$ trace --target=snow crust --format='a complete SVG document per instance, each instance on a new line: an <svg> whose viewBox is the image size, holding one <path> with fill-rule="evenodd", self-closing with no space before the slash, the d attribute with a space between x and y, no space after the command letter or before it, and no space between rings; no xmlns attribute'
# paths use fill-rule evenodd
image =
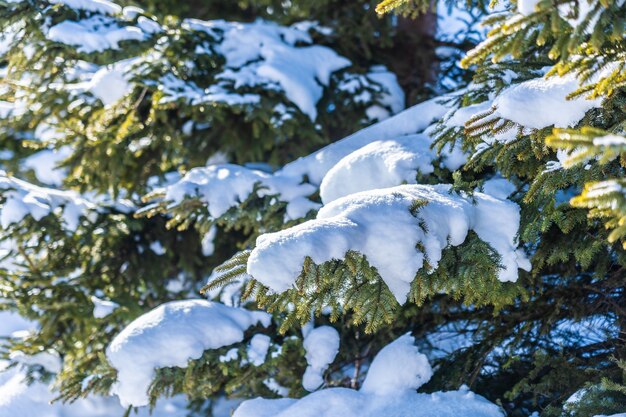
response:
<svg viewBox="0 0 626 417"><path fill-rule="evenodd" d="M147 405L149 400L147 392L151 382L155 375L155 368L168 367L186 367L189 360L199 358L205 350L218 348L242 341L246 329L259 323L267 327L270 323L270 317L267 313L226 306L218 303L201 300L186 300L166 303L141 316L128 325L121 333L114 338L106 351L107 358L118 371L118 381L113 388L113 393L118 395L123 407Z"/></svg>
<svg viewBox="0 0 626 417"><path fill-rule="evenodd" d="M235 412L233 417L353 417L410 416L418 414L424 417L502 417L503 414L496 405L466 389L428 394L416 393L415 390L428 381L432 374L432 370L425 356L419 353L415 346L413 337L405 335L383 348L375 358L360 390L341 388L322 389L300 399L269 399L257 398L243 402Z"/></svg>
<svg viewBox="0 0 626 417"><path fill-rule="evenodd" d="M283 292L291 287L300 273L304 260L308 255L317 265L333 259L342 259L349 250L364 254L379 273L399 303L404 303L415 275L427 262L431 269L436 269L444 248L463 244L469 230L473 230L500 255L502 267L499 272L500 281L516 281L519 267L528 271L530 265L525 255L516 249L516 236L520 221L519 208L515 203L498 199L482 193L474 193L475 204L466 196L452 193L449 185L403 185L397 187L361 192L338 199L320 209L317 218L284 230L259 236L248 260L247 273L276 292ZM416 201L427 202L413 216L409 210ZM418 243L424 248L424 253L415 248Z"/></svg>
<svg viewBox="0 0 626 417"><path fill-rule="evenodd" d="M327 326L320 326L309 331L305 336L303 343L306 353L305 355L308 365L303 376L302 385L308 391L314 391L324 383L323 374L327 368L334 360L339 350L340 340L339 333L333 327Z"/></svg>
<svg viewBox="0 0 626 417"><path fill-rule="evenodd" d="M20 222L23 218L29 215L38 220L60 209L60 216L66 228L71 231L76 230L81 217L89 215L88 210L93 209L93 205L85 200L76 193L71 191L62 191L50 188L40 187L7 175L0 170L0 189L5 200L0 207L0 225L4 230L12 224Z"/></svg>

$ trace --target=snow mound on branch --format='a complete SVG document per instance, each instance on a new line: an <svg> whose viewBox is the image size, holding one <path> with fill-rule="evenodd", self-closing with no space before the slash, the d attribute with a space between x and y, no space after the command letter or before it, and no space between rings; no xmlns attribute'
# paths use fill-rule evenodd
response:
<svg viewBox="0 0 626 417"><path fill-rule="evenodd" d="M433 372L426 356L420 353L414 343L414 338L407 333L385 347L377 354L368 371L360 391L364 393L383 395L391 395L405 391L414 391L430 380Z"/></svg>
<svg viewBox="0 0 626 417"><path fill-rule="evenodd" d="M372 363L361 391L344 388L333 388L320 390L301 399L268 399L258 398L243 402L235 412L233 417L368 417L391 416L402 417L415 416L417 412L420 417L503 417L502 413L496 405L467 390L440 392L429 394L416 393L415 390L428 381L432 374L432 370L425 356L419 353L415 346L413 337L404 335L381 350Z"/></svg>
<svg viewBox="0 0 626 417"><path fill-rule="evenodd" d="M425 175L431 174L434 170L433 162L438 158L435 150L431 149L432 139L426 135L418 134L399 137L393 139L373 142L347 155L328 171L320 186L320 195L323 202L327 203L341 197L361 191L390 187L406 183L417 183L417 173ZM444 156L443 164L453 170L457 168L457 154L449 158ZM456 147L456 153L463 155Z"/></svg>
<svg viewBox="0 0 626 417"><path fill-rule="evenodd" d="M227 22L222 20L206 21L187 19L183 25L191 30L204 31L219 39L217 51L223 54L226 60L226 69L218 78L232 81L236 88L243 86L254 86L269 83L277 84L285 93L288 99L313 121L317 118L316 106L323 93L323 87L328 86L332 73L351 65L350 61L327 47L317 45L311 46L296 46L296 42L308 44L313 42L307 31L296 26L284 27L277 24L260 20L252 23Z"/></svg>
<svg viewBox="0 0 626 417"><path fill-rule="evenodd" d="M243 340L245 330L259 323L265 326L270 325L270 316L266 313L258 311L250 311L203 300L186 300L166 303L141 316L128 325L121 333L114 338L106 352L107 358L118 371L118 381L113 388L113 392L118 395L123 406L147 406L149 399L147 391L155 375L155 368L170 367L186 367L189 360L199 358L205 350L223 347Z"/></svg>
<svg viewBox="0 0 626 417"><path fill-rule="evenodd" d="M75 9L112 15L122 12L122 7L116 4L106 0L49 0L49 3L54 4L62 4L70 8Z"/></svg>
<svg viewBox="0 0 626 417"><path fill-rule="evenodd" d="M532 14L535 10L536 5L539 3L539 0L518 0L517 3L517 8L519 13L525 16Z"/></svg>
<svg viewBox="0 0 626 417"><path fill-rule="evenodd" d="M106 106L116 102L127 94L131 90L132 86L129 81L129 77L128 71L136 61L136 59L127 59L115 63L108 66L104 66L97 70L91 79L88 81L74 85L73 88L83 89L88 91L102 102Z"/></svg>
<svg viewBox="0 0 626 417"><path fill-rule="evenodd" d="M76 230L81 216L86 216L94 206L80 197L77 193L70 191L62 191L50 188L40 187L7 175L0 170L0 186L1 196L4 201L0 207L0 224L4 229L8 228L11 224L18 223L25 217L29 215L37 221L59 209L61 210L60 216L68 230L72 231Z"/></svg>
<svg viewBox="0 0 626 417"><path fill-rule="evenodd" d="M447 109L433 100L416 106L386 120L364 129L309 156L295 161L273 174L232 164L218 164L192 169L179 181L166 187L164 200L171 202L170 208L178 205L187 197L198 197L208 205L210 217L218 218L231 208L237 206L252 194L255 184L262 186L257 192L259 197L277 194L281 201L287 202L287 220L304 217L310 210L317 210L320 205L306 198L317 191L316 185L325 180L321 191L323 200L327 202L356 191L399 185L404 181L415 182L416 169L425 175L434 171L432 160L437 158L436 153L429 148L432 141L428 136L411 134L429 127L432 120L445 114ZM443 149L442 164L454 171L465 162L465 156L457 147L452 150ZM310 183L302 182L306 174ZM367 173L377 167L377 173Z"/></svg>
<svg viewBox="0 0 626 417"><path fill-rule="evenodd" d="M247 351L248 360L255 366L259 366L263 364L267 355L270 346L271 340L269 336L260 334L255 334L250 341Z"/></svg>
<svg viewBox="0 0 626 417"><path fill-rule="evenodd" d="M26 370L22 365L7 369L8 361L0 360L0 417L100 417L121 416L125 411L114 397L95 397L81 398L71 403L66 403L59 401L53 402L57 395L49 385L38 381L29 382ZM0 316L0 337L23 337L35 328L35 324L10 311L1 311ZM183 395L160 401L154 410L143 409L138 411L136 417L177 417L184 413L187 402ZM49 370L55 366L55 357L47 357L53 361L42 361L42 353L34 356L28 356L20 354L18 359L14 355L13 360L19 359L20 364L31 365L35 364L46 365ZM56 357L56 366L58 369L58 357Z"/></svg>
<svg viewBox="0 0 626 417"><path fill-rule="evenodd" d="M376 65L371 68L366 77L381 85L383 89L383 93L381 105L391 109L391 114L387 109L377 105L371 107L367 109L366 113L370 120L377 120L381 121L387 118L392 114L398 113L405 109L405 94L398 82L396 75L384 66L380 65Z"/></svg>
<svg viewBox="0 0 626 417"><path fill-rule="evenodd" d="M325 147L316 152L285 165L277 174L290 177L302 178L306 175L312 184L320 184L326 173L344 157L368 144L375 141L396 138L400 136L418 133L424 130L434 121L441 118L448 109L436 99L432 99L414 106L398 114L357 132L339 141Z"/></svg>
<svg viewBox="0 0 626 417"><path fill-rule="evenodd" d="M323 377L323 373L334 360L339 350L340 340L339 333L333 327L327 326L320 326L309 331L304 338L303 345L306 352L305 356L308 364L303 377L302 385L308 391L313 391L320 387L324 382Z"/></svg>
<svg viewBox="0 0 626 417"><path fill-rule="evenodd" d="M495 116L512 121L524 127L540 129L553 125L561 128L574 126L582 119L587 111L601 106L603 99L588 100L583 95L570 100L565 98L580 87L579 80L573 75L567 75L562 77L556 76L548 78L539 78L523 82L507 88L494 100Z"/></svg>
<svg viewBox="0 0 626 417"><path fill-rule="evenodd" d="M50 28L45 36L50 40L68 45L77 46L77 52L89 53L100 52L110 49L119 49L119 43L123 41L144 41L149 35L137 26L120 26L115 19L105 16L99 15L95 15L88 18L77 21L64 21Z"/></svg>
<svg viewBox="0 0 626 417"><path fill-rule="evenodd" d="M457 246L463 243L469 231L473 230L500 255L502 267L499 272L500 281L516 281L518 276L517 268L529 269L530 265L524 254L517 250L515 241L520 221L519 208L515 203L498 199L481 193L474 193L475 205L469 197L451 192L450 185L404 185L396 187L357 193L336 200L320 209L315 219L284 230L259 236L248 260L247 273L276 292L283 292L292 287L307 256L318 264L335 259L342 259L349 250L356 251L366 256L370 264L375 267L399 303L405 303L411 283L426 261L435 270L447 245ZM417 200L427 203L419 208L415 217L410 211ZM415 248L418 243L424 248L424 253Z"/></svg>
<svg viewBox="0 0 626 417"><path fill-rule="evenodd" d="M67 174L66 169L59 167L59 163L70 156L72 152L71 147L67 146L64 146L59 149L44 149L33 154L23 160L23 164L25 168L33 170L38 181L43 182L41 183L57 186L61 185Z"/></svg>
<svg viewBox="0 0 626 417"><path fill-rule="evenodd" d="M219 164L191 169L180 181L166 188L165 201L170 201L172 205L178 205L187 197L198 197L204 202L208 204L208 210L211 217L216 218L221 217L229 208L237 206L248 198L254 190L255 184L262 186L257 192L260 197L277 194L282 201L288 202L287 211L287 216L292 219L303 217L310 210L318 208L317 204L305 198L315 192L316 188L309 184L301 184L293 178L272 175L265 172L231 164Z"/></svg>
<svg viewBox="0 0 626 417"><path fill-rule="evenodd" d="M119 307L119 304L116 303L109 300L103 300L95 296L91 296L91 300L94 305L93 312L93 316L98 319L105 317L109 315Z"/></svg>

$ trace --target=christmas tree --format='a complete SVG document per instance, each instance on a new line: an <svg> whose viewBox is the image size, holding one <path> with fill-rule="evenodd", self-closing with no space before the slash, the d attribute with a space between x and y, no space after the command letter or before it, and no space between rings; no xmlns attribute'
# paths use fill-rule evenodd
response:
<svg viewBox="0 0 626 417"><path fill-rule="evenodd" d="M146 2L140 6L99 0L0 0L0 191L0 297L3 371L0 375L0 415L102 416L121 415L266 417L271 416L599 416L626 412L626 113L625 6L619 1L428 2L424 0L337 1Z"/></svg>

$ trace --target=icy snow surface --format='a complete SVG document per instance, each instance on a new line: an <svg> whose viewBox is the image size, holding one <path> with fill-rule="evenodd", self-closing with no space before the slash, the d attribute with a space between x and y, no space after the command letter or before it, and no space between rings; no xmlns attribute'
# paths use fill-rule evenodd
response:
<svg viewBox="0 0 626 417"><path fill-rule="evenodd" d="M247 273L276 292L283 292L291 287L300 273L304 260L308 255L317 265L332 259L342 259L350 249L364 254L379 273L400 304L404 303L415 274L424 266L425 256L433 269L437 268L443 249L449 245L456 246L463 243L469 230L473 230L501 256L500 281L517 281L518 267L527 270L531 267L524 254L516 249L515 239L520 221L519 208L515 203L494 198L482 193L474 193L475 205L468 197L450 192L450 185L403 185L397 187L361 192L338 199L320 209L315 219L284 230L259 236L248 260ZM427 202L414 217L409 211L416 200ZM424 253L416 249L418 242L424 247Z"/></svg>
<svg viewBox="0 0 626 417"><path fill-rule="evenodd" d="M303 343L304 348L306 352L305 356L308 364L304 374L302 383L304 388L308 391L313 391L320 387L323 383L323 373L334 360L339 350L340 341L340 337L337 331L333 327L327 326L320 326L309 331L305 336Z"/></svg>
<svg viewBox="0 0 626 417"><path fill-rule="evenodd" d="M75 192L69 191L63 191L37 186L7 175L0 170L0 189L5 200L0 207L0 224L4 229L8 228L11 224L20 222L25 216L30 215L37 221L50 214L58 208L62 208L61 218L68 229L74 231L78 225L80 217L87 214L87 210L94 207Z"/></svg>
<svg viewBox="0 0 626 417"><path fill-rule="evenodd" d="M432 374L432 370L425 356L419 353L415 346L413 337L404 335L381 350L372 363L361 389L333 388L319 390L301 399L268 399L258 398L243 402L235 412L233 417L376 417L385 416L404 417L418 415L422 417L502 417L503 415L496 405L466 389L428 394L416 393L415 390L428 381Z"/></svg>
<svg viewBox="0 0 626 417"><path fill-rule="evenodd" d="M106 351L107 357L111 363L118 371L118 381L113 388L113 392L119 396L121 404L125 407L130 405L141 406L148 404L148 389L155 374L155 368L168 367L186 367L189 360L199 358L205 350L218 348L242 341L246 329L258 323L268 327L271 318L267 313L226 306L218 303L201 300L185 300L166 303L141 316L128 325L122 332L115 337Z"/></svg>

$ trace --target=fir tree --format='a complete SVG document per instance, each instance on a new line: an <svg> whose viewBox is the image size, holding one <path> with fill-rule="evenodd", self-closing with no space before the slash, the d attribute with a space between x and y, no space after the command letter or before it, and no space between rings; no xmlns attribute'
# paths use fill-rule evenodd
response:
<svg viewBox="0 0 626 417"><path fill-rule="evenodd" d="M432 12L430 1L382 1L374 10L370 2L237 2L221 15L218 6L195 9L205 18L229 17L243 22L172 17L176 5L146 2L146 10L101 0L0 1L1 37L0 138L4 151L0 181L1 308L34 322L31 332L8 335L3 351L16 376L39 387L52 382L58 400L78 403L115 393L127 412L147 406L159 416L171 409L196 415L220 415L230 400L237 416L411 415L418 409L433 415L592 416L625 411L626 237L626 134L624 130L624 6L618 1L519 1L498 5L496 11L481 2L445 5L477 12L491 31L460 62L469 72L448 71L471 41L429 40L430 44L457 48L455 53L441 53L439 82L400 82L411 102L439 90L440 95L402 111L406 95L385 64L397 71L403 33L396 22ZM115 398L101 409L122 413ZM319 22L296 22L311 15Z"/></svg>

